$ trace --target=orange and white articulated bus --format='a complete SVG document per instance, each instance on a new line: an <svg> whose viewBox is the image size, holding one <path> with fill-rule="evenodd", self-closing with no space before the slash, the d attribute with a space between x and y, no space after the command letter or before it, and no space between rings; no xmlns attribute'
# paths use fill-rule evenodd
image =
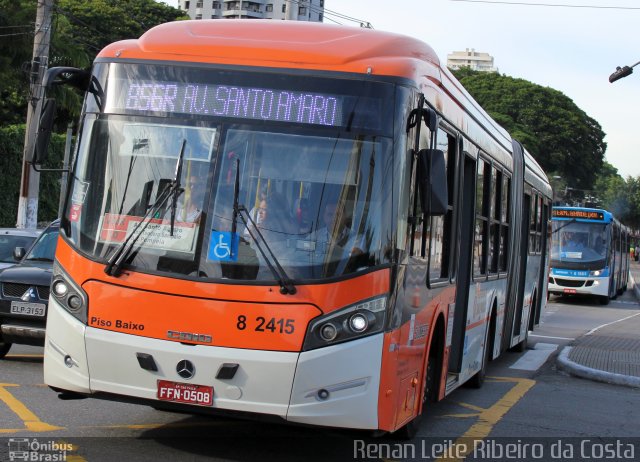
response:
<svg viewBox="0 0 640 462"><path fill-rule="evenodd" d="M44 84L71 83L86 91L61 226L47 322L44 370L45 382L64 397L91 396L192 412L262 414L297 423L413 434L430 401L441 400L466 381L480 386L489 362L508 349L523 347L545 304L551 188L543 171L528 153L486 114L440 62L431 47L410 37L366 29L287 21L203 20L168 23L153 28L137 39L117 42L100 51L90 72L66 68L50 68ZM32 161L42 163L52 114L47 104L41 118L40 139Z"/></svg>

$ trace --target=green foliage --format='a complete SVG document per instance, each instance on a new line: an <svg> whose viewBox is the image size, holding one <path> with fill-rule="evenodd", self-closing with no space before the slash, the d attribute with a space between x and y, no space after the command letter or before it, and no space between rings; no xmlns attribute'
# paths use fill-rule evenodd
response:
<svg viewBox="0 0 640 462"><path fill-rule="evenodd" d="M147 30L159 24L180 19L188 19L182 11L164 4L151 0L58 0L56 9L58 16L64 18L56 32L61 37L65 37L65 43L71 42L81 49L85 55L84 59L87 64L92 62L98 52L108 44L121 40L138 38ZM65 49L57 50L59 56L64 56Z"/></svg>
<svg viewBox="0 0 640 462"><path fill-rule="evenodd" d="M36 2L24 0L0 0L0 121L4 124L24 123L26 116L26 107L28 95L28 75L22 71L22 64L31 60L33 45L33 37L35 17L35 6Z"/></svg>
<svg viewBox="0 0 640 462"><path fill-rule="evenodd" d="M2 191L4 207L0 208L0 227L14 227L16 223L20 192L25 126L21 125L0 126L0 172L0 191ZM39 221L51 221L57 217L60 193L60 172L41 172L40 177L40 184L38 212ZM62 166L64 155L65 136L53 134L51 138L48 163L44 167L50 168Z"/></svg>
<svg viewBox="0 0 640 462"><path fill-rule="evenodd" d="M0 191L3 195L5 207L0 210L0 226L15 226L17 214L24 141L24 126L17 126L26 122L27 106L30 97L29 76L22 68L28 68L32 58L37 0L0 0L0 128ZM54 3L49 61L49 67L58 66L89 67L99 51L109 43L125 39L137 38L150 28L161 23L187 18L181 10L151 0L58 0ZM49 221L57 217L60 172L41 172L40 177L40 195L38 217L39 221ZM61 87L54 90L49 96L55 97L58 109L57 126L62 132L79 114L82 96L69 88ZM65 135L52 135L48 164L48 168L58 168L62 166Z"/></svg>
<svg viewBox="0 0 640 462"><path fill-rule="evenodd" d="M599 124L580 109L567 96L556 90L534 84L523 79L517 79L496 73L479 72L465 68L453 72L466 89L491 116L521 142L547 172L553 171L566 178L570 187L588 189L593 187L594 177L593 172L599 171L603 164L605 150L604 133Z"/></svg>
<svg viewBox="0 0 640 462"><path fill-rule="evenodd" d="M60 66L89 67L99 51L109 43L125 39L137 38L150 28L161 23L187 18L181 10L151 0L59 0L54 3L49 61L49 67ZM14 124L25 123L29 96L29 76L22 69L24 63L28 66L32 58L37 0L0 0L0 79L0 124ZM57 88L54 95L59 107L58 126L63 130L69 122L77 118L82 97L68 88Z"/></svg>

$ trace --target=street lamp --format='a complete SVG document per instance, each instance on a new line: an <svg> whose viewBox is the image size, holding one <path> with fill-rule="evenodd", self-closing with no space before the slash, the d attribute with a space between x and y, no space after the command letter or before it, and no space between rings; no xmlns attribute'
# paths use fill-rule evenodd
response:
<svg viewBox="0 0 640 462"><path fill-rule="evenodd" d="M633 69L636 65L640 64L640 61L630 66L622 66L624 67L617 66L616 71L609 76L609 82L612 83L633 73Z"/></svg>

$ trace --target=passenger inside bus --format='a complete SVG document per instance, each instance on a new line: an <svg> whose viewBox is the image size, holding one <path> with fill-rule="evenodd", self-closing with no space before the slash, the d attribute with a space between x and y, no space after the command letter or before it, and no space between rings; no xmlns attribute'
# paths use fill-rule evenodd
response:
<svg viewBox="0 0 640 462"><path fill-rule="evenodd" d="M198 181L198 177L194 175L190 175L185 186L185 190L181 196L182 200L177 209L176 218L179 221L193 223L199 223L202 214L204 198L205 186L204 182Z"/></svg>

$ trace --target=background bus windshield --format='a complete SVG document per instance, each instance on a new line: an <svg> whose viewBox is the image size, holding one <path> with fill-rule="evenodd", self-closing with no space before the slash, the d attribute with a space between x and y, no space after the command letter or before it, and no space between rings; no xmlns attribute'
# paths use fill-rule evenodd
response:
<svg viewBox="0 0 640 462"><path fill-rule="evenodd" d="M602 262L606 259L608 250L607 246L610 225L602 223L591 223L571 221L557 221L552 221L553 230L552 247L551 254L552 266L557 267L567 267L567 263L574 264Z"/></svg>

